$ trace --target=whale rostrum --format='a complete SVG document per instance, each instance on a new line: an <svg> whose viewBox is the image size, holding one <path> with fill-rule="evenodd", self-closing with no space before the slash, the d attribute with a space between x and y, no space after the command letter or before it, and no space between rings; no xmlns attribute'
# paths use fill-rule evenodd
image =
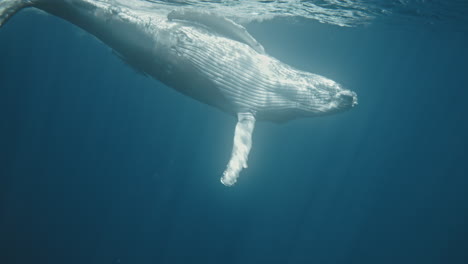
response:
<svg viewBox="0 0 468 264"><path fill-rule="evenodd" d="M263 121L282 122L301 117L310 117L343 111L357 105L357 95L334 81L319 75L298 70L268 55L261 44L250 35L244 27L229 19L204 11L176 8L166 13L143 14L137 10L113 0L2 0L0 4L0 26L22 8L33 7L66 20L88 32L113 49L116 54L136 70L154 78L182 93L237 117L232 154L221 180L224 185L231 186L236 182L241 170L247 167L247 162L252 143L252 134L256 120Z"/></svg>

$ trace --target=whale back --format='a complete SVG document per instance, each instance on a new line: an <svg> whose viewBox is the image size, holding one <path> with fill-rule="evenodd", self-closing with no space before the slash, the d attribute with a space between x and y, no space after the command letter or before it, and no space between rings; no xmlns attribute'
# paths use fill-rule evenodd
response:
<svg viewBox="0 0 468 264"><path fill-rule="evenodd" d="M200 11L189 9L178 9L170 12L167 16L169 20L180 20L195 23L202 25L223 36L234 40L246 44L256 51L261 54L265 53L263 46L259 43L258 43L256 39L250 35L244 27L227 18L220 16L210 12Z"/></svg>

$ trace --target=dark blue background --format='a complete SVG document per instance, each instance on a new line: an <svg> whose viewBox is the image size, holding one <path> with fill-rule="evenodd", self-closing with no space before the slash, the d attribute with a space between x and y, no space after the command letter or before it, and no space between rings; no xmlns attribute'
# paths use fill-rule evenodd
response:
<svg viewBox="0 0 468 264"><path fill-rule="evenodd" d="M368 27L344 28L307 21L276 20L248 26L249 30L265 47L268 53L295 67L332 78L359 94L359 106L348 112L320 118L298 120L285 124L257 123L249 165L234 188L226 188L218 181L230 156L235 118L183 96L155 81L138 74L114 56L108 47L64 21L32 12L20 12L0 32L0 263L380 263L468 263L468 226L467 91L468 31L448 25L410 25L377 21Z"/></svg>

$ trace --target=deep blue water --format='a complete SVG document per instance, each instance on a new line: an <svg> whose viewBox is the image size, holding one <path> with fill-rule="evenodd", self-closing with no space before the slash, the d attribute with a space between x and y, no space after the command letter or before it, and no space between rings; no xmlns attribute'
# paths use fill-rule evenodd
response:
<svg viewBox="0 0 468 264"><path fill-rule="evenodd" d="M30 12L20 12L0 32L0 263L144 263L451 263L468 263L468 121L468 77L466 64L468 60L468 30L463 27L393 24L377 21L367 26L346 28L312 22L281 19L248 25L249 30L265 47L268 53L295 67L326 76L341 83L359 95L359 106L347 112L327 117L296 120L285 124L257 123L248 167L233 188L224 187L218 180L230 156L235 118L183 96L155 81L138 74L122 62L104 45L62 20Z"/></svg>

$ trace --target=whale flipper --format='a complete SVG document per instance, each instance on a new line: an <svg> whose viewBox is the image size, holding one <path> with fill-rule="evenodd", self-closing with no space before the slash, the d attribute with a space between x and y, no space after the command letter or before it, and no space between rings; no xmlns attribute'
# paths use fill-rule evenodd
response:
<svg viewBox="0 0 468 264"><path fill-rule="evenodd" d="M253 38L247 31L244 27L229 19L209 12L198 11L189 9L180 9L171 11L167 16L168 20L183 20L197 23L203 25L224 36L229 38L246 44L252 48L259 53L264 54L265 52L264 47Z"/></svg>
<svg viewBox="0 0 468 264"><path fill-rule="evenodd" d="M225 186L231 186L235 184L240 172L243 168L247 168L247 163L248 157L252 144L252 134L254 129L255 123L255 118L253 114L249 112L245 112L243 113L238 113L238 121L236 126L231 157L226 169L223 174L221 181Z"/></svg>

